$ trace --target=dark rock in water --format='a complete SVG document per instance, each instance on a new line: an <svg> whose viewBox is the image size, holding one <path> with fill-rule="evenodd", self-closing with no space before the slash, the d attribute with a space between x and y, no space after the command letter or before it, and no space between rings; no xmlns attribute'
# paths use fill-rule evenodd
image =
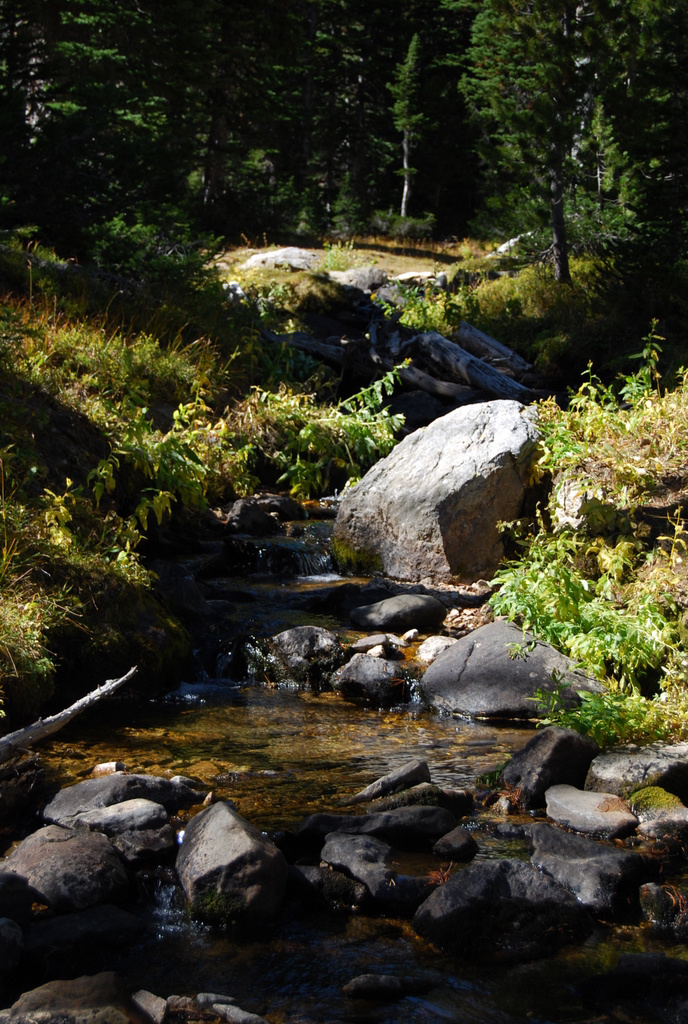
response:
<svg viewBox="0 0 688 1024"><path fill-rule="evenodd" d="M602 688L598 682L576 669L572 661L549 645L536 640L511 623L497 621L478 628L459 640L436 658L420 679L419 688L423 700L433 708L469 717L500 719L533 719L542 715L534 698L537 690L553 690L557 684L567 686L571 707L579 704L578 690L601 692Z"/></svg>
<svg viewBox="0 0 688 1024"><path fill-rule="evenodd" d="M410 697L408 679L397 661L375 657L367 654L356 654L332 676L332 687L348 700L370 704L376 707L388 707L408 701Z"/></svg>
<svg viewBox="0 0 688 1024"><path fill-rule="evenodd" d="M316 847L328 833L333 832L380 837L403 849L426 848L457 826L457 821L453 814L442 807L422 806L408 806L389 811L360 815L342 815L322 813L312 815L305 820L297 831L297 838Z"/></svg>
<svg viewBox="0 0 688 1024"><path fill-rule="evenodd" d="M31 918L31 912L32 904L40 899L39 895L29 884L28 880L22 875L8 869L6 861L0 872L0 907L3 916L10 918L21 925L28 923Z"/></svg>
<svg viewBox="0 0 688 1024"><path fill-rule="evenodd" d="M58 964L58 952L60 966L64 967L65 961L72 962L76 959L83 960L107 947L120 947L129 944L141 935L146 926L140 918L122 908L106 904L36 922L27 929L25 939L25 954L33 959L50 959L53 970Z"/></svg>
<svg viewBox="0 0 688 1024"><path fill-rule="evenodd" d="M595 1007L597 1020L600 1010L605 1011L605 1019L641 1021L650 1020L659 1024L688 1024L688 963L680 958L667 956L663 953L632 953L621 955L615 968L606 973L587 978L580 988L580 994L585 1004Z"/></svg>
<svg viewBox="0 0 688 1024"><path fill-rule="evenodd" d="M464 826L458 826L438 840L433 847L433 852L441 857L457 861L466 862L472 860L478 851L478 844L469 831Z"/></svg>
<svg viewBox="0 0 688 1024"><path fill-rule="evenodd" d="M21 959L24 948L24 935L21 927L16 921L3 916L0 920L0 976L9 976L17 967Z"/></svg>
<svg viewBox="0 0 688 1024"><path fill-rule="evenodd" d="M230 534L242 534L260 537L273 535L279 532L279 522L271 515L254 499L248 499L240 499L234 502L228 513L225 525L226 532Z"/></svg>
<svg viewBox="0 0 688 1024"><path fill-rule="evenodd" d="M415 759L385 776L378 779L363 790L351 797L347 802L351 805L376 799L381 796L403 790L422 782L430 782L430 772L426 761Z"/></svg>
<svg viewBox="0 0 688 1024"><path fill-rule="evenodd" d="M267 644L272 658L267 671L276 675L275 682L293 682L297 684L307 684L316 687L328 679L331 674L344 663L346 654L337 636L329 630L312 626L297 626L273 636Z"/></svg>
<svg viewBox="0 0 688 1024"><path fill-rule="evenodd" d="M627 797L641 787L658 786L679 797L684 804L688 803L688 743L670 745L655 743L644 747L629 746L607 751L596 757L591 764L585 784L586 790L607 792Z"/></svg>
<svg viewBox="0 0 688 1024"><path fill-rule="evenodd" d="M177 858L177 873L193 912L199 918L218 924L238 919L249 924L262 923L276 916L281 906L286 884L287 864L282 852L256 828L244 819L226 802L219 802L198 813L188 824Z"/></svg>
<svg viewBox="0 0 688 1024"><path fill-rule="evenodd" d="M551 825L539 823L532 827L533 854L531 858L532 864L555 879L574 893L580 903L599 915L621 917L638 910L638 891L641 883L655 879L661 865L637 853L602 844L585 837L565 832Z"/></svg>
<svg viewBox="0 0 688 1024"><path fill-rule="evenodd" d="M572 830L592 837L612 840L625 838L635 832L638 820L630 811L627 803L616 795L583 791L569 785L555 785L546 791L546 808L548 816L560 825Z"/></svg>
<svg viewBox="0 0 688 1024"><path fill-rule="evenodd" d="M43 817L46 822L68 827L77 824L80 815L127 801L137 799L149 800L161 805L169 811L190 807L202 801L204 795L192 789L184 783L155 776L138 774L115 773L110 775L86 780L60 790L44 809Z"/></svg>
<svg viewBox="0 0 688 1024"><path fill-rule="evenodd" d="M40 894L40 899L57 912L81 910L99 903L120 902L131 896L130 879L121 860L105 836L100 833L80 831L50 825L42 828L25 839L12 853L7 860L7 866L26 878L31 886Z"/></svg>
<svg viewBox="0 0 688 1024"><path fill-rule="evenodd" d="M391 1001L400 999L409 994L420 994L429 990L430 984L426 979L388 975L364 974L354 978L342 987L342 993L349 998L356 999Z"/></svg>
<svg viewBox="0 0 688 1024"><path fill-rule="evenodd" d="M126 832L116 836L111 840L113 845L119 852L127 864L134 869L161 862L176 850L176 833L174 828L170 823L159 829L149 829Z"/></svg>
<svg viewBox="0 0 688 1024"><path fill-rule="evenodd" d="M356 486L345 494L336 519L333 539L335 551L355 565L357 560L375 562L390 577L407 580L462 578L471 581L492 574L505 553L498 523L520 517L536 451L538 433L534 411L514 401L492 401L454 410L404 438L389 455L374 465Z"/></svg>
<svg viewBox="0 0 688 1024"><path fill-rule="evenodd" d="M491 957L508 961L522 961L549 955L562 944L585 938L592 930L592 921L588 913L567 889L529 864L518 860L474 862L438 887L418 909L411 924L418 933L437 945L463 955Z"/></svg>
<svg viewBox="0 0 688 1024"><path fill-rule="evenodd" d="M386 860L392 855L392 848L381 840L369 835L354 835L343 833L332 833L327 836L321 854L321 860L366 886L373 900L386 905L415 908L425 899L431 886L426 878L401 875L386 866Z"/></svg>
<svg viewBox="0 0 688 1024"><path fill-rule="evenodd" d="M425 626L436 627L443 621L449 611L441 601L429 594L402 594L389 597L375 603L354 608L350 613L352 621L362 629L369 629L403 631L414 627L420 629Z"/></svg>
<svg viewBox="0 0 688 1024"><path fill-rule="evenodd" d="M502 780L524 809L544 807L544 794L552 785L565 784L582 789L591 762L600 751L598 745L591 739L575 731L555 726L550 726L536 732L530 741L511 758L502 773Z"/></svg>
<svg viewBox="0 0 688 1024"><path fill-rule="evenodd" d="M287 495L266 493L256 494L254 500L259 508L269 514L277 515L280 520L285 521L292 521L303 520L307 517L304 508L294 499Z"/></svg>
<svg viewBox="0 0 688 1024"><path fill-rule="evenodd" d="M668 886L650 882L641 886L639 893L640 906L643 917L649 923L658 931L670 934L679 941L685 942L688 937L688 895L684 890L680 890L673 886Z"/></svg>

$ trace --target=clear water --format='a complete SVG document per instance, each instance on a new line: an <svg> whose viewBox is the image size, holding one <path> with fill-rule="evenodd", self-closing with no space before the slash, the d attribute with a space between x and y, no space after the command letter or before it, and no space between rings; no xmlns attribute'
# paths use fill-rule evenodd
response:
<svg viewBox="0 0 688 1024"><path fill-rule="evenodd" d="M217 933L189 922L170 878L156 876L144 881L140 909L150 925L145 940L109 959L106 966L123 974L134 988L144 988L163 996L213 991L232 995L244 1009L263 1015L273 1024L343 1024L347 1022L426 1024L447 1020L468 1024L532 1022L571 1024L620 1019L593 1013L583 1002L584 977L615 965L619 952L662 947L641 928L601 930L584 946L534 964L515 966L475 964L443 953L417 937L406 920L370 915L305 915L289 911L267 934L254 939ZM419 756L428 762L434 782L452 788L474 787L477 776L498 766L533 733L520 728L499 728L431 714L416 707L381 712L355 706L330 693L320 695L258 686L240 687L225 681L223 693L134 707L121 703L69 725L45 749L51 771L65 785L87 774L95 763L119 759L132 771L186 774L205 781L219 797L233 799L242 814L265 831L294 828L308 813L335 809L372 780ZM423 979L428 990L391 1004L348 1000L340 989L353 978L367 972ZM526 843L493 838L479 815L466 823L476 831L481 857L527 855ZM417 856L414 869L421 873L433 865ZM622 1018L652 1023L646 1007L640 1016Z"/></svg>

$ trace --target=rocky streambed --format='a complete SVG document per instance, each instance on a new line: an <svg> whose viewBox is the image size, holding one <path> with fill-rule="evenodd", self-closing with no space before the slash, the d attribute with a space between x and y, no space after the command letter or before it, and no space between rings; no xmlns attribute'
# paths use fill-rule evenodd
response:
<svg viewBox="0 0 688 1024"><path fill-rule="evenodd" d="M513 515L518 512L533 450L532 424L511 402L507 405L506 455L494 454L489 410L478 408L474 444L483 458L464 477L474 511L456 497L449 506L426 484L421 529L410 529L407 501L401 530L380 498L386 487L377 470L372 511L377 556L384 567L406 545L437 562L443 530L454 530L449 562L434 583L416 560L411 580L340 578L329 560L326 526L300 518L286 500L266 494L214 514L196 551L155 563L164 598L196 634L194 675L164 699L124 698L90 712L42 748L46 790L27 794L0 865L1 1021L234 1021L242 1024L338 1024L345 1021L406 1022L465 1021L688 1022L688 896L683 892L688 821L688 745L602 752L579 734L557 728L535 729L538 690L556 687L573 703L598 684L552 648L505 621L491 621L485 581L458 583L461 554L469 540L455 537L456 519L477 517L506 472ZM485 517L487 571L498 557L492 516ZM341 522L361 521L353 496ZM442 458L440 478L453 475Z"/></svg>

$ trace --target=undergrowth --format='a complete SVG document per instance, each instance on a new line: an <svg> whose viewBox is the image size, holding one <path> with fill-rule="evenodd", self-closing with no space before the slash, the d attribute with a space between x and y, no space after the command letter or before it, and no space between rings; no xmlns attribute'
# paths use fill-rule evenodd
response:
<svg viewBox="0 0 688 1024"><path fill-rule="evenodd" d="M688 612L687 533L678 496L688 491L688 434L685 429L688 385L685 375L674 391L662 392L657 367L661 341L653 325L640 354L640 368L607 387L590 374L564 412L549 401L540 405L541 445L540 474L555 478L550 503L532 520L507 525L518 555L497 572L492 606L496 614L505 616L561 650L607 686L605 694L581 694L581 707L568 709L558 694L539 696L547 721L575 728L604 743L688 735L688 662L684 648ZM575 498L572 508L562 510L562 501Z"/></svg>

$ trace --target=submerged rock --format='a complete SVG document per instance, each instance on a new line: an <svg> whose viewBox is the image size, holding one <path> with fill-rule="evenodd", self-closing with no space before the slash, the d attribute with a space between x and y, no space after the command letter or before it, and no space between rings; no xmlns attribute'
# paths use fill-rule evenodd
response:
<svg viewBox="0 0 688 1024"><path fill-rule="evenodd" d="M537 689L553 691L558 684L566 687L573 707L581 702L576 690L602 691L601 685L577 669L571 660L546 643L539 641L511 623L499 620L481 627L459 640L436 658L419 680L419 688L422 699L435 709L469 717L503 719L535 719L543 714L538 708L535 696Z"/></svg>

